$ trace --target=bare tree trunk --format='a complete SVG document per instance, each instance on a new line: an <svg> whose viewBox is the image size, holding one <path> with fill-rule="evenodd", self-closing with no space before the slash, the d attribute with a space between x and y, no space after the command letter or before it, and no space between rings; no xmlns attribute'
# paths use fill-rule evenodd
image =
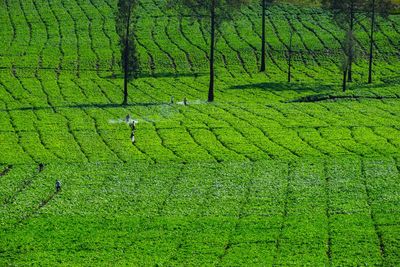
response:
<svg viewBox="0 0 400 267"><path fill-rule="evenodd" d="M354 45L353 40L351 40L349 45L349 49L348 54L349 52L348 59L349 57L348 74L348 82L352 82L352 66L354 57L353 52L354 54ZM354 34L354 30L353 32L354 26L354 19L355 14L354 9L354 3L351 4L350 17L350 30L352 35ZM351 38L353 38L352 36Z"/></svg>
<svg viewBox="0 0 400 267"><path fill-rule="evenodd" d="M261 66L260 71L262 72L266 70L266 0L262 0L262 43L261 62Z"/></svg>
<svg viewBox="0 0 400 267"><path fill-rule="evenodd" d="M372 82L372 76L373 58L373 52L374 36L375 18L375 0L373 0L372 3L371 22L371 27L370 40L370 44L369 63L369 70L368 83L371 84Z"/></svg>
<svg viewBox="0 0 400 267"><path fill-rule="evenodd" d="M128 103L128 89L129 69L129 51L130 47L129 46L130 26L130 15L129 15L126 26L126 31L124 52L124 96L123 105L127 105Z"/></svg>
<svg viewBox="0 0 400 267"><path fill-rule="evenodd" d="M210 13L211 11L211 33L210 52L210 80L208 96L208 102L213 102L214 100L214 60L215 40L215 25L215 1L217 0L212 0L211 4L211 8Z"/></svg>

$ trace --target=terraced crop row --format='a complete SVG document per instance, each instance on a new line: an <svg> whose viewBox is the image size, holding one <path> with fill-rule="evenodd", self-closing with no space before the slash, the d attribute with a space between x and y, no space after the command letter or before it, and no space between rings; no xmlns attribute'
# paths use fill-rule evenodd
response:
<svg viewBox="0 0 400 267"><path fill-rule="evenodd" d="M195 73L200 68L194 64L207 59L205 47L207 40L203 23L196 22L193 26L182 20L178 22L158 9L161 15L157 20L142 18L143 29L150 29L150 39L141 34L137 38L144 57L149 56L149 65L152 74L162 76L172 67L179 78L157 81L147 76L133 83L131 99L135 104L131 108L125 109L114 106L119 100L119 80L105 79L104 69L114 75L117 50L112 38L113 32L106 19L110 17L112 6L91 2L78 2L70 4L60 3L33 3L27 8L28 3L19 6L29 31L28 47L38 46L39 56L35 70L26 69L22 59L12 64L12 73L2 72L2 93L4 126L2 133L5 148L2 153L3 163L48 162L61 160L80 161L109 161L124 162L141 159L153 161L173 160L188 161L194 159L222 161L236 159L289 158L306 155L329 156L345 153L364 156L373 151L390 151L391 155L397 153L398 144L394 141L398 131L397 113L390 110L392 101L371 101L375 104L382 102L380 121L384 118L389 125L384 125L392 134L377 136L371 128L374 143L369 139L363 143L352 136L345 142L346 136L339 137L340 143L328 146L322 131L326 125L332 125L332 112L327 121L308 115L308 111L292 117L280 111L293 108L304 109L305 104L268 104L266 111L260 111L266 103L285 100L313 92L318 93L322 89L310 88L294 95L292 90L285 90L281 84L253 83L266 79L263 75L257 74L256 32L253 45L241 24L252 18L244 13L244 20L223 28L218 50L228 75L223 72L217 74L222 101L211 109L198 99L204 99L207 85L206 77ZM372 127L381 124L367 118L376 113L376 107L371 112L351 110L352 114L348 119L335 121L332 131L345 125L344 131L352 133L359 128ZM119 119L130 112L144 122L138 134L139 140L134 148L127 141L128 132L123 125L110 125L110 121ZM318 63L316 68L296 69L310 78L322 71L333 73L333 68L323 67L316 56L311 53L311 59ZM171 94L180 99L186 96L194 100L195 105L186 108L165 105ZM305 25L297 13L298 20L288 25L297 32L302 27L317 36L312 43L318 40L324 46L317 49L328 49L322 38ZM385 90L378 88L368 93L379 97L383 94L397 98L396 88ZM275 9L283 14L282 25L296 10L279 7ZM280 36L274 17L270 17L271 24L281 44L285 45ZM101 53L98 38L107 40L109 47ZM91 21L87 28L77 29L79 19ZM86 65L82 69L82 55L91 59L95 66ZM46 50L54 50L50 43L57 43L59 54L46 54ZM52 62L55 72L50 65L44 63L46 56L58 59ZM285 71L275 58L273 71ZM309 50L301 32L299 42L304 49ZM20 41L14 28L11 45ZM32 23L35 13L43 24ZM153 3L148 3L142 6L148 13ZM310 61L300 53L302 63L306 64ZM166 141L176 135L181 136L171 143ZM16 24L11 13L9 19L11 26ZM204 142L204 136L210 137L213 142ZM251 47L251 57L243 46ZM257 28L256 22L251 20L253 31ZM37 42L43 35L47 35L44 42ZM291 129L298 126L306 128L300 131ZM63 31L75 33L67 38ZM179 126L176 122L176 116L182 117ZM104 58L112 60L106 64L101 62ZM154 58L161 59L165 64L157 63ZM183 67L178 63L186 60L187 64ZM191 58L193 54L200 55L199 59ZM71 57L76 65L67 63ZM160 121L169 128L158 126ZM179 30L173 27L176 23L180 25ZM304 123L304 119L310 120L310 125ZM190 39L185 32L191 30ZM269 46L272 50L274 44L272 40ZM165 73L155 73L162 68ZM60 21L57 16L69 21ZM191 53L193 48L200 53ZM364 118L365 123L360 123L360 118ZM226 126L221 128L221 119ZM330 108L320 106L323 111ZM49 134L48 125L53 126ZM198 28L198 34L191 32ZM377 144L383 148L374 149ZM149 120L146 116L156 116ZM255 117L250 122L248 116ZM13 52L19 49L10 47ZM196 41L195 36L203 38ZM253 105L255 97L258 104ZM29 51L26 56L32 57ZM276 117L285 118L280 121Z"/></svg>
<svg viewBox="0 0 400 267"><path fill-rule="evenodd" d="M398 111L394 108L398 100L363 100L358 102L273 104L266 107L262 104L244 105L237 102L208 105L198 100L203 92L187 95L191 104L187 107L162 103L170 94L179 95L172 83L149 79L138 86L145 92L141 96L146 103L160 103L145 105L134 105L127 109L116 106L104 96L98 104L87 105L81 102L85 97L83 93L77 94L75 88L82 88L81 82L66 79L61 75L63 98L68 99L70 104L57 106L53 109L45 107L29 108L10 108L4 100L4 126L1 134L4 148L1 152L3 163L48 162L63 160L80 161L103 161L122 162L138 160L143 158L154 161L174 160L187 161L197 160L206 161L215 160L219 161L234 160L226 150L232 151L232 155L241 155L251 160L267 158L289 158L307 156L338 156L343 154L365 156L394 156L398 154L399 145L398 140L399 130ZM129 141L129 128L124 124L116 124L128 113L133 113L139 120L137 132L137 141L133 148ZM94 92L92 99L97 99L103 85L86 79L83 84ZM160 91L154 84L156 83L167 91ZM64 89L73 87L72 93ZM182 84L179 88L184 88L188 85Z"/></svg>
<svg viewBox="0 0 400 267"><path fill-rule="evenodd" d="M399 55L400 17L394 16L379 21L375 44L375 85L365 85L367 63L364 52L354 66L355 80L346 94L339 93L341 32L324 11L287 5L273 6L268 12L267 73L259 73L260 13L258 4L245 8L235 20L218 30L216 85L216 101L211 104L205 101L208 88L208 25L203 21L180 16L160 5L158 0L139 1L137 30L135 37L142 66L142 76L129 84L129 105L121 106L123 84L119 65L120 54L113 16L117 0L5 0L0 2L0 156L0 265L98 265L110 263L120 265L324 265L334 266L365 265L395 266L399 264L399 184L400 154ZM294 52L293 83L286 83L288 31L294 31ZM356 26L358 47L368 48L368 21L360 19ZM130 139L131 129L123 120L128 113L138 120L133 145ZM54 193L54 180L62 180L62 192ZM185 97L189 105L182 105Z"/></svg>
<svg viewBox="0 0 400 267"><path fill-rule="evenodd" d="M93 0L67 2L63 1L49 2L43 1L6 1L2 3L3 20L5 24L3 50L11 52L2 56L0 64L3 69L27 70L38 69L61 69L75 72L78 76L81 70L94 70L113 73L118 72L119 53L118 42L113 23L113 10L116 3ZM196 73L205 71L208 47L207 26L200 21L192 22L185 17L181 19L168 13L156 1L142 2L138 10L140 15L136 37L139 44L143 72L176 73ZM326 14L317 9L307 9L290 6L273 6L269 12L268 21L268 51L270 59L270 72L282 75L286 68L285 52L288 42L288 31L295 31L294 46L298 52L298 60L295 64L302 76L315 77L319 72L336 73L336 65L340 59L339 53L341 36L340 31L330 20ZM242 11L243 15L225 26L220 30L217 56L221 71L231 73L244 73L250 76L257 71L257 64L259 60L259 35L260 23L258 13L260 8L256 5ZM383 61L387 59L397 59L398 47L397 17L392 17L387 21L380 21L376 38L377 59ZM368 21L364 19L357 23L357 41L364 54L368 45ZM385 69L380 67L378 72Z"/></svg>
<svg viewBox="0 0 400 267"><path fill-rule="evenodd" d="M397 183L399 172L393 160L355 159L347 158L327 161L311 160L288 163L280 161L261 161L253 163L231 164L159 164L157 169L142 163L130 164L119 167L107 164L85 164L85 169L79 164L46 165L42 171L25 166L16 166L0 180L1 188L10 188L2 194L1 220L3 229L8 229L2 239L2 262L6 261L13 255L15 263L41 262L50 264L57 256L61 263L98 263L98 258L78 258L70 251L81 251L82 255L90 256L93 249L102 260L117 259L117 263L198 264L228 265L235 264L294 264L349 265L355 263L374 265L395 265L398 261L398 246L396 230L398 226ZM45 186L55 175L69 177L64 184L65 191L58 195L52 195L52 188ZM76 234L84 235L85 242L75 243ZM52 242L42 244L50 235ZM97 232L100 224L105 233ZM75 223L72 229L70 219Z"/></svg>

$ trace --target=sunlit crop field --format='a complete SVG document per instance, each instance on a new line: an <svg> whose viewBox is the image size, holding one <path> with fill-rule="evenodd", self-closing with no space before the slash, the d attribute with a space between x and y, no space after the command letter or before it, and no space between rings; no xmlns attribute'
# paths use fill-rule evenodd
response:
<svg viewBox="0 0 400 267"><path fill-rule="evenodd" d="M163 7L161 1L141 0L138 10L139 18L135 34L141 65L141 76L129 84L129 106L121 106L123 81L119 65L120 54L113 16L116 5L115 0L23 0L17 1L5 0L0 3L0 250L0 265L86 265L90 266L129 265L145 265L304 266L396 266L400 264L400 42L400 16L394 15L379 20L375 44L374 84L367 85L369 20L360 18L356 25L358 56L354 69L354 80L346 93L341 93L340 44L343 34L322 9L278 4L269 9L267 24L267 73L259 73L261 20L259 6L255 4L242 10L237 19L224 25L218 32L217 48L216 101L207 104L208 78L208 24L204 21L181 16ZM292 83L288 84L286 54L290 30L294 31L295 52ZM130 140L131 129L123 120L128 113L137 121L134 145ZM61 193L55 193L54 184L57 179L63 183ZM181 104L184 98L188 98L188 106Z"/></svg>

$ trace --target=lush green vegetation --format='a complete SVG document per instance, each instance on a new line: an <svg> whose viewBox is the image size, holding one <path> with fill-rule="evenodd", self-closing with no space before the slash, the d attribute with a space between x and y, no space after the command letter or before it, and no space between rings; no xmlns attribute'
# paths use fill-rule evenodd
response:
<svg viewBox="0 0 400 267"><path fill-rule="evenodd" d="M268 13L267 73L259 73L260 11L256 4L242 10L241 15L221 29L218 35L216 58L216 98L214 104L207 103L208 80L207 71L208 35L206 22L178 16L162 7L157 0L140 0L136 38L142 70L140 77L129 84L129 106L121 107L123 81L119 63L120 53L113 15L116 5L115 0L38 0L16 1L4 0L0 5L0 153L0 265L21 265L34 263L44 265L261 265L327 265L340 266L373 265L395 266L400 264L400 185L399 181L400 151L399 59L400 17L391 15L387 20L379 20L375 43L374 85L367 85L368 20L358 20L356 39L361 54L353 69L354 80L346 94L341 93L340 48L341 32L324 10L287 5L276 5ZM285 51L288 44L290 28L294 30L295 59L292 84L287 84ZM122 121L128 113L138 120L133 146L130 139L131 128ZM63 181L62 193L54 194L55 179ZM186 96L190 105L169 104L172 95L178 103ZM40 163L44 164L44 170L37 169Z"/></svg>

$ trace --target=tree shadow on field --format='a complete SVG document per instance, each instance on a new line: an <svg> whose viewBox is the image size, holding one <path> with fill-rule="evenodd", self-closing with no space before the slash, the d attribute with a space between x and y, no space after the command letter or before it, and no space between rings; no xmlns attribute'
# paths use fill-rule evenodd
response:
<svg viewBox="0 0 400 267"><path fill-rule="evenodd" d="M138 75L137 79L144 78L173 78L188 77L192 77L194 78L205 75L207 74L205 72L189 73L183 73L165 72L161 72L157 73L142 73ZM123 73L119 74L117 74L105 76L104 78L111 79L123 79L124 77Z"/></svg>
<svg viewBox="0 0 400 267"><path fill-rule="evenodd" d="M132 103L125 105L114 103L84 103L71 105L49 106L44 106L40 107L34 106L21 107L17 108L4 109L0 109L0 112L21 111L36 111L43 110L66 109L89 109L93 108L108 109L118 108L141 107L146 107L159 106L168 105L168 103L164 102L143 102L141 103Z"/></svg>
<svg viewBox="0 0 400 267"><path fill-rule="evenodd" d="M280 82L282 83L276 82L268 82L264 83L259 83L240 85L233 86L228 89L240 90L257 89L268 91L307 91L320 92L331 91L338 87L337 85L329 84L316 84L318 83L312 84L294 83Z"/></svg>

